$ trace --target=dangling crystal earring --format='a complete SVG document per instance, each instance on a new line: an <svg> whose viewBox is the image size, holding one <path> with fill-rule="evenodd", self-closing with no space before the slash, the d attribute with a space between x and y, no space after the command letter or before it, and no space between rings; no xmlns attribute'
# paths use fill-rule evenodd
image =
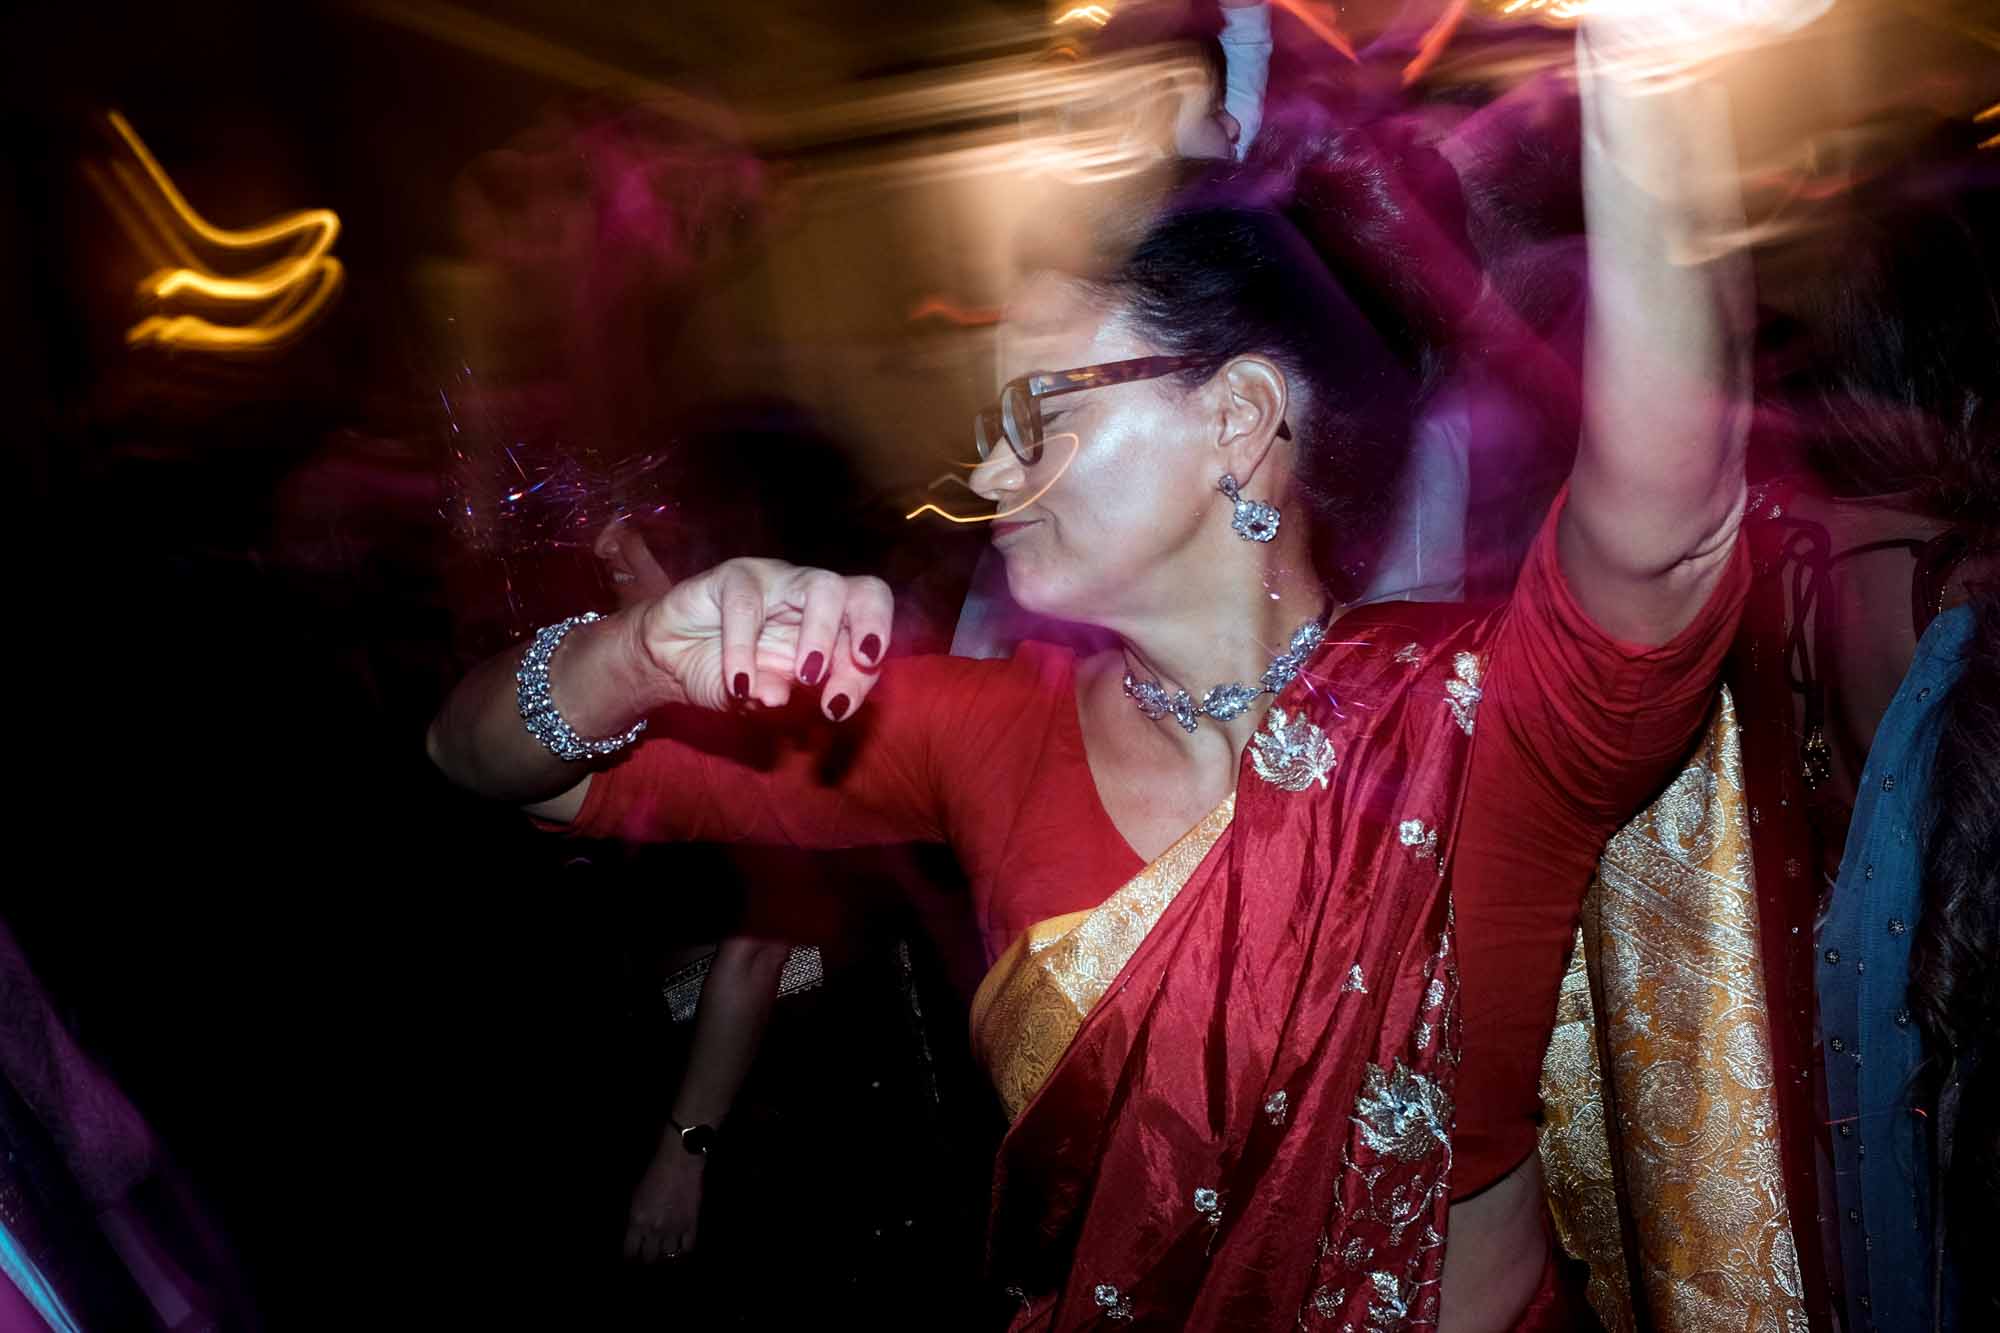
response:
<svg viewBox="0 0 2000 1333"><path fill-rule="evenodd" d="M1272 541L1279 530L1280 512L1277 508L1259 501L1241 498L1239 485L1233 475L1224 473L1217 483L1218 490L1233 502L1234 508L1231 527L1242 539L1264 543Z"/></svg>

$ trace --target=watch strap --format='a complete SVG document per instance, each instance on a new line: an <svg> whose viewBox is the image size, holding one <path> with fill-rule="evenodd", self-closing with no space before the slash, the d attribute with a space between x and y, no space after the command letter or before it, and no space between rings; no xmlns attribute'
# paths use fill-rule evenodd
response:
<svg viewBox="0 0 2000 1333"><path fill-rule="evenodd" d="M691 1155L708 1156L718 1139L718 1132L714 1126L700 1122L683 1125L669 1113L666 1123L678 1133L682 1148Z"/></svg>

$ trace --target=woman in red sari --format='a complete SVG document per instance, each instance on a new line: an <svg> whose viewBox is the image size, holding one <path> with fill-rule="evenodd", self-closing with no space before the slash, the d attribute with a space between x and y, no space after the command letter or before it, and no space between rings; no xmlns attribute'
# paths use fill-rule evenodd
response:
<svg viewBox="0 0 2000 1333"><path fill-rule="evenodd" d="M1603 840L1646 800L1702 724L1743 591L1736 261L1687 261L1688 244L1738 224L1722 93L1695 82L1643 98L1607 78L1586 78L1584 115L1593 294L1586 430L1576 467L1507 606L1484 615L1416 606L1342 607L1392 492L1423 381L1406 333L1365 310L1278 212L1185 193L1108 262L1037 274L1013 302L1001 343L1007 388L979 422L976 488L998 506L994 533L1015 599L1032 611L1104 626L1120 646L1090 659L1027 644L1010 661L888 660L891 602L881 583L758 560L731 561L635 611L557 626L467 677L432 726L430 753L457 782L592 836L761 840L817 847L924 838L951 842L967 872L992 967L974 1005L975 1040L1014 1121L996 1168L989 1262L1022 1330L1119 1324L1174 1329L1559 1327L1533 1151L1534 1081L1577 908ZM701 715L777 708L817 689L818 733L791 740Z"/></svg>

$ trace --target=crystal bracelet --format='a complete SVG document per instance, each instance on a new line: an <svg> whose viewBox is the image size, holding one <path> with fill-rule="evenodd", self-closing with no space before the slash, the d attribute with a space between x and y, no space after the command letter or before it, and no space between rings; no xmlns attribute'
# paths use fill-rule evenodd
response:
<svg viewBox="0 0 2000 1333"><path fill-rule="evenodd" d="M599 739L586 739L578 735L560 714L552 699L548 665L565 636L577 625L595 622L602 617L591 611L542 628L536 633L517 671L517 705L526 730L564 762L598 758L614 754L633 743L647 726L643 718L623 734Z"/></svg>

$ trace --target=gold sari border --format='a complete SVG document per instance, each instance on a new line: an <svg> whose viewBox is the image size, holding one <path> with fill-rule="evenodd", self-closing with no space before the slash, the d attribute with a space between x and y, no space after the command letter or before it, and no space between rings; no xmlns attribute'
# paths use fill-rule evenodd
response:
<svg viewBox="0 0 2000 1333"><path fill-rule="evenodd" d="M974 1053L985 1065L1011 1121L1017 1119L1052 1072L1087 1019L1166 910L1233 821L1236 797L1234 792L1097 908L1046 919L1023 932L989 969L971 1004L971 1034Z"/></svg>

